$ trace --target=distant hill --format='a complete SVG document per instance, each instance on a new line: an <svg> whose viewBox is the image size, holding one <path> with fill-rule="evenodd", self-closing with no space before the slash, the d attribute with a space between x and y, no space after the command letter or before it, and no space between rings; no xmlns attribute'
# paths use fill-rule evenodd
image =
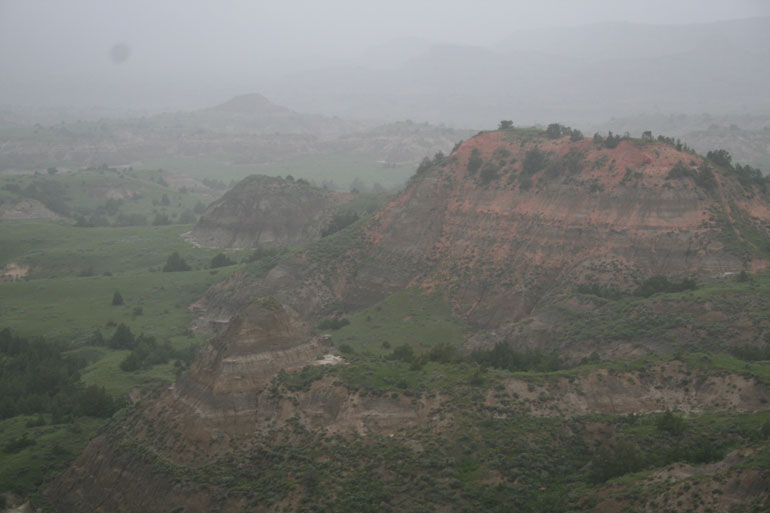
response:
<svg viewBox="0 0 770 513"><path fill-rule="evenodd" d="M283 247L307 243L319 239L332 221L334 212L340 205L350 201L353 195L330 191L314 187L303 181L255 175L242 181L218 200L211 204L191 233L189 238L199 246L229 248Z"/></svg>
<svg viewBox="0 0 770 513"><path fill-rule="evenodd" d="M325 69L294 74L267 88L272 97L303 110L393 119L408 118L466 126L489 126L501 118L512 118L523 124L556 118L577 126L615 117L625 117L653 110L657 112L681 112L689 114L755 111L770 111L770 101L763 89L770 78L770 17L695 25L656 26L612 23L578 27L522 31L491 48L436 45L415 56L406 57L399 66L388 69L357 67ZM303 86L312 82L312 91Z"/></svg>
<svg viewBox="0 0 770 513"><path fill-rule="evenodd" d="M346 188L356 180L370 187L377 183L389 187L398 186L405 181L422 158L440 151L448 152L458 140L470 136L474 131L404 121L385 124L375 121L345 120L338 117L299 113L273 103L260 94L237 96L217 106L189 112L166 113L148 117L65 123L47 126L10 122L0 126L3 143L0 147L0 172L26 172L43 171L50 167L74 168L130 166L147 169L163 168L196 177L228 181L256 173L288 175Z"/></svg>

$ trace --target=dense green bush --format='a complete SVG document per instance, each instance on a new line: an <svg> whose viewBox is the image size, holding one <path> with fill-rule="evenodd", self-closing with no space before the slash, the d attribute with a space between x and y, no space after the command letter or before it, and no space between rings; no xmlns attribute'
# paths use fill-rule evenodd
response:
<svg viewBox="0 0 770 513"><path fill-rule="evenodd" d="M481 167L483 163L481 153L477 148L473 148L467 164L467 169L470 174L475 174Z"/></svg>
<svg viewBox="0 0 770 513"><path fill-rule="evenodd" d="M514 349L508 344L504 342L499 342L490 350L474 350L471 354L471 359L481 365L489 367L504 369L512 371L553 371L565 368L565 364L557 354L553 353L546 353L539 350L532 350L518 351Z"/></svg>
<svg viewBox="0 0 770 513"><path fill-rule="evenodd" d="M94 385L85 388L81 382L79 371L86 365L86 361L69 358L64 355L65 345L38 338L31 339L14 336L9 329L0 331L0 419L23 414L51 413L56 423L65 415L88 415L104 417L111 416L120 405L102 388Z"/></svg>
<svg viewBox="0 0 770 513"><path fill-rule="evenodd" d="M585 165L585 154L582 152L572 147L564 156L562 159L564 166L569 173L574 175L578 173L582 170Z"/></svg>
<svg viewBox="0 0 770 513"><path fill-rule="evenodd" d="M350 324L350 321L346 318L338 318L334 318L326 319L320 322L316 327L320 330L336 330L341 328Z"/></svg>
<svg viewBox="0 0 770 513"><path fill-rule="evenodd" d="M406 362L413 362L415 359L415 354L411 346L407 344L401 344L393 349L392 353L387 357L392 360L396 360Z"/></svg>
<svg viewBox="0 0 770 513"><path fill-rule="evenodd" d="M695 178L696 174L696 170L692 168L687 166L680 160L673 166L667 175L665 179L676 179L691 178Z"/></svg>
<svg viewBox="0 0 770 513"><path fill-rule="evenodd" d="M685 279L680 282L670 282L666 276L657 275L645 280L633 294L643 297L649 297L657 293L671 293L697 289L697 285L695 281L691 279Z"/></svg>
<svg viewBox="0 0 770 513"><path fill-rule="evenodd" d="M167 259L167 261L162 270L164 272L177 272L188 271L192 269L183 258L175 250Z"/></svg>
<svg viewBox="0 0 770 513"><path fill-rule="evenodd" d="M549 138L553 139L557 139L562 137L562 126L557 123L552 123L547 126L546 130L546 134Z"/></svg>
<svg viewBox="0 0 770 513"><path fill-rule="evenodd" d="M656 424L658 430L667 432L675 436L680 436L686 431L686 424L684 420L681 416L675 414L669 410L666 410L663 414L658 417Z"/></svg>
<svg viewBox="0 0 770 513"><path fill-rule="evenodd" d="M536 147L526 152L522 167L523 174L527 176L531 176L544 168L547 160L546 154Z"/></svg>
<svg viewBox="0 0 770 513"><path fill-rule="evenodd" d="M482 166L480 175L479 177L482 184L486 185L499 177L500 166L491 161L488 161Z"/></svg>
<svg viewBox="0 0 770 513"><path fill-rule="evenodd" d="M327 225L321 232L321 237L325 237L335 233L354 223L359 220L359 215L354 211L348 211L346 212L339 212L334 214L334 215Z"/></svg>
<svg viewBox="0 0 770 513"><path fill-rule="evenodd" d="M178 354L173 349L169 342L162 343L158 343L154 337L141 334L135 338L135 342L130 353L124 359L120 364L121 370L129 372L148 368L154 365L162 364L166 363Z"/></svg>
<svg viewBox="0 0 770 513"><path fill-rule="evenodd" d="M695 179L696 184L710 192L711 191L715 190L718 184L715 176L711 168L707 165L702 165L699 169Z"/></svg>
<svg viewBox="0 0 770 513"><path fill-rule="evenodd" d="M236 263L226 255L220 252L213 257L209 265L210 268L216 268L230 266Z"/></svg>
<svg viewBox="0 0 770 513"><path fill-rule="evenodd" d="M152 225L155 226L162 226L171 224L171 221L167 214L163 213L158 213L153 220Z"/></svg>
<svg viewBox="0 0 770 513"><path fill-rule="evenodd" d="M719 150L708 151L706 157L710 161L719 166L726 168L732 168L732 157L728 150L721 149L717 149Z"/></svg>
<svg viewBox="0 0 770 513"><path fill-rule="evenodd" d="M582 283L577 286L576 291L581 294L588 294L593 295L607 299L617 299L623 296L622 292L616 288L613 287L591 282L593 283Z"/></svg>
<svg viewBox="0 0 770 513"><path fill-rule="evenodd" d="M632 442L624 441L619 441L611 446L605 446L599 449L592 460L588 478L592 483L600 483L616 477L641 470L646 466L645 458Z"/></svg>
<svg viewBox="0 0 770 513"><path fill-rule="evenodd" d="M604 146L609 149L613 149L617 147L620 142L623 138L619 135L615 135L610 131L607 136L604 140Z"/></svg>

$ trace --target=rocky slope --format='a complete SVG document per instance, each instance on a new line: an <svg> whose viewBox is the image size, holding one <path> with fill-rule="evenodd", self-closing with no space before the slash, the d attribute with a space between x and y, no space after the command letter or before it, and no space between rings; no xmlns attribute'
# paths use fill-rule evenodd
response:
<svg viewBox="0 0 770 513"><path fill-rule="evenodd" d="M229 248L249 248L300 245L317 240L330 222L337 207L351 199L350 195L317 188L305 182L273 177L255 175L242 180L238 185L208 207L189 236L193 243L206 247Z"/></svg>
<svg viewBox="0 0 770 513"><path fill-rule="evenodd" d="M566 137L551 139L538 131L508 130L485 133L463 143L452 155L423 166L401 195L357 230L314 247L279 265L266 278L213 289L200 304L220 320L237 311L245 298L256 292L275 295L305 315L322 316L335 303L350 311L371 304L405 286L447 291L458 315L481 327L494 328L522 319L578 284L609 284L627 292L652 275L665 275L672 279L710 279L743 270L759 270L768 266L768 219L770 204L758 185L740 183L735 177L699 156L660 142L623 140L612 149L588 139L571 141Z"/></svg>

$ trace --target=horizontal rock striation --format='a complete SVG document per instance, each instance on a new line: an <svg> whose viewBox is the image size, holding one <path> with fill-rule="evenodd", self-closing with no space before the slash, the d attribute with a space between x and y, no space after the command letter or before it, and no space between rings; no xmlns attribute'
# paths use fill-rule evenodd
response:
<svg viewBox="0 0 770 513"><path fill-rule="evenodd" d="M349 200L351 196L314 187L305 182L258 175L253 175L243 180L235 187L209 206L189 236L192 242L203 247L236 248L277 247L303 244L317 240L332 218L335 208Z"/></svg>
<svg viewBox="0 0 770 513"><path fill-rule="evenodd" d="M593 282L629 290L654 274L676 279L709 279L729 273L766 267L768 262L770 203L761 191L745 185L701 157L661 142L622 141L613 149L589 140L549 139L535 132L497 131L480 135L463 143L453 154L420 169L404 192L349 237L334 252L314 246L277 267L263 279L212 289L200 303L219 312L236 311L244 304L237 298L267 291L278 294L303 315L319 316L337 304L350 311L371 304L408 285L447 291L458 314L480 327L495 327L527 316L576 284Z"/></svg>

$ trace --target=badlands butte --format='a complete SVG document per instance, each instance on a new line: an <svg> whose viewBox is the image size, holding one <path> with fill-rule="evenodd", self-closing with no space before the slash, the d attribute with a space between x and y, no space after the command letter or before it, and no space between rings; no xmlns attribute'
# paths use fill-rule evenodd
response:
<svg viewBox="0 0 770 513"><path fill-rule="evenodd" d="M62 512L431 511L766 511L770 506L770 373L766 364L769 337L770 191L759 171L732 163L727 152L714 151L705 158L666 138L583 137L578 132L553 124L548 131L513 128L484 132L457 145L451 153L424 160L403 191L373 215L356 206L354 195L331 193L294 180L251 176L210 206L188 238L196 244L228 248L252 247L276 255L274 267L252 266L211 287L191 308L196 314L195 328L213 336L173 386L147 394L113 419L45 493L53 510Z"/></svg>

